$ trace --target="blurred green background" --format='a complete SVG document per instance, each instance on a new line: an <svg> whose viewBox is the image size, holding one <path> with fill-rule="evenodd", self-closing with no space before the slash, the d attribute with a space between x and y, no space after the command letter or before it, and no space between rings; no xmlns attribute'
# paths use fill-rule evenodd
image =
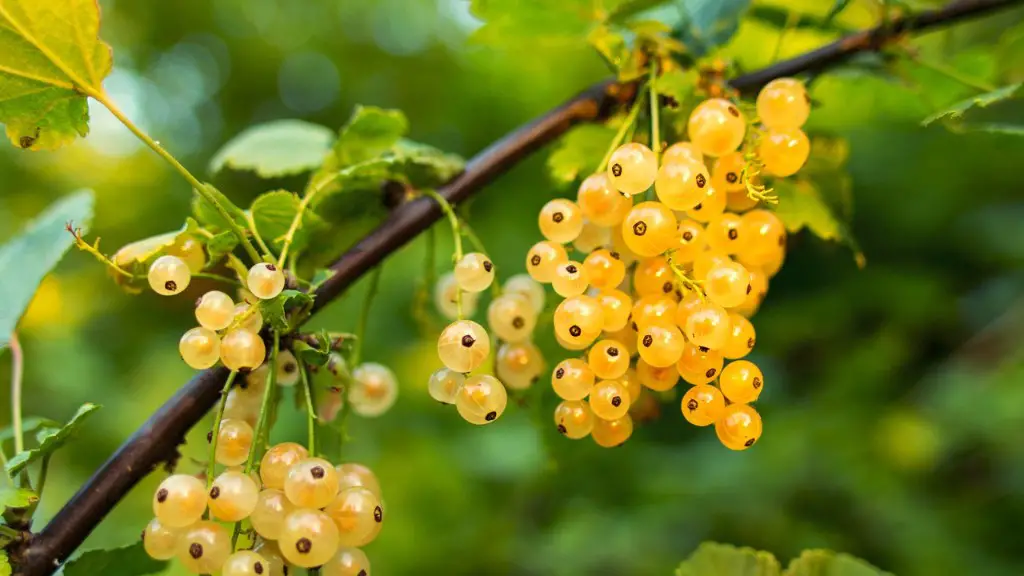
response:
<svg viewBox="0 0 1024 576"><path fill-rule="evenodd" d="M478 429L428 398L424 383L437 364L434 332L423 333L410 315L425 246L418 240L387 261L363 356L392 366L402 381L398 404L376 421L354 418L343 458L369 464L379 475L390 514L382 535L367 548L376 574L667 574L703 539L767 549L784 561L813 546L849 552L899 575L1007 575L1024 573L1019 524L1024 513L1024 208L1020 173L1024 139L984 134L953 135L941 127L919 128L921 118L973 93L962 85L907 62L886 78L848 69L815 81L812 130L848 137L855 212L851 229L867 255L868 267L858 270L848 249L802 233L791 238L788 260L755 320L759 344L752 357L765 370L767 387L757 406L765 420L765 437L751 450L738 454L720 447L712 431L687 425L675 401L662 404L662 418L639 427L626 446L612 451L559 437L550 423L551 392L539 414L513 405L496 424ZM160 2L103 1L103 35L114 47L116 70L105 84L122 109L197 173L221 143L252 123L290 116L339 127L357 102L400 108L410 117L413 138L469 156L491 141L608 73L587 46L544 41L507 51L467 40L477 25L465 0L228 0ZM177 355L177 338L193 324L191 299L124 295L89 256L72 252L45 282L21 326L27 357L26 414L64 419L86 400L106 406L53 462L39 521L49 518L103 460L192 374ZM29 153L0 145L0 242L53 199L80 187L92 187L99 198L92 232L109 252L128 241L177 228L189 209L190 187L107 113L94 105L91 136L57 153ZM541 153L520 165L472 202L470 219L504 276L522 271L524 253L538 238L535 213L553 195L575 195L550 183ZM1024 80L1024 19L1018 10L916 41L922 52L976 78L997 82ZM149 501L162 472L140 484L91 535L86 548L133 543L151 514ZM747 70L767 64L779 32L751 18L725 51ZM354 329L363 286L315 320L315 326ZM271 186L255 179L235 176L213 180L241 206ZM781 55L793 55L832 39L833 34L798 27L786 36ZM274 440L303 440L302 416L290 406L273 432ZM839 20L856 29L875 23L872 1L856 2ZM181 467L197 471L208 424L191 433ZM774 0L754 3L822 15L831 2ZM549 323L539 334L550 366L566 355L553 345ZM451 237L439 227L439 270L446 260ZM0 382L6 382L10 355L0 357Z"/></svg>

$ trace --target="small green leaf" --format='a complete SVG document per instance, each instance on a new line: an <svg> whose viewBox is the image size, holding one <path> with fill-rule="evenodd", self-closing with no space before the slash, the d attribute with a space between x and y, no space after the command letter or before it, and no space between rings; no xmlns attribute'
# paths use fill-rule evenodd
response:
<svg viewBox="0 0 1024 576"><path fill-rule="evenodd" d="M52 204L16 236L0 247L0 347L5 346L41 281L57 264L75 240L65 227L71 223L85 232L92 217L94 201L92 191L84 190L63 198Z"/></svg>
<svg viewBox="0 0 1024 576"><path fill-rule="evenodd" d="M824 550L808 550L803 552L801 556L791 561L782 576L893 576L851 556Z"/></svg>
<svg viewBox="0 0 1024 576"><path fill-rule="evenodd" d="M210 173L217 173L225 166L235 170L253 171L262 178L274 178L298 174L316 169L321 165L335 138L334 132L330 128L300 120L289 119L269 122L248 128L230 140L214 156L209 165Z"/></svg>
<svg viewBox="0 0 1024 576"><path fill-rule="evenodd" d="M300 205L300 200L295 194L287 191L279 190L262 194L255 199L250 209L255 227L257 231L270 248L279 252L283 246L283 242L294 220ZM300 227L296 231L292 245L293 253L300 253L305 246L311 233L324 226L323 221L307 207L302 219Z"/></svg>
<svg viewBox="0 0 1024 576"><path fill-rule="evenodd" d="M1023 83L1018 83L1002 87L998 89L960 102L945 110L935 113L922 121L922 126L927 126L939 120L950 122L963 120L965 115L973 109L984 108L996 103L1015 98Z"/></svg>
<svg viewBox="0 0 1024 576"><path fill-rule="evenodd" d="M636 35L622 27L601 25L594 29L588 36L587 40L599 53L616 73L619 80L623 82L631 81L641 77L645 73L643 65L645 59L643 51L637 49L636 42Z"/></svg>
<svg viewBox="0 0 1024 576"><path fill-rule="evenodd" d="M579 46L595 26L616 10L619 4L624 4L624 0L610 0L600 3L589 0L561 0L554 2L543 0L471 0L470 12L485 23L473 34L473 41L497 45L546 45Z"/></svg>
<svg viewBox="0 0 1024 576"><path fill-rule="evenodd" d="M93 550L87 551L65 563L62 570L63 576L95 576L105 574L115 574L119 576L140 576L159 573L166 569L168 562L155 560L149 557L145 550L142 541L128 546L106 550Z"/></svg>
<svg viewBox="0 0 1024 576"><path fill-rule="evenodd" d="M15 509L25 509L39 501L39 497L37 493L31 490L21 488L5 487L0 489L0 509L12 508Z"/></svg>
<svg viewBox="0 0 1024 576"><path fill-rule="evenodd" d="M27 435L44 428L58 428L62 425L59 422L49 419L38 417L29 417L23 420L22 427L23 433ZM13 439L14 434L12 426L0 430L0 442L7 441Z"/></svg>
<svg viewBox="0 0 1024 576"><path fill-rule="evenodd" d="M465 166L465 159L455 154L447 153L435 147L405 139L400 139L392 149L392 161L389 179L405 180L415 188L433 188L446 183L462 172Z"/></svg>
<svg viewBox="0 0 1024 576"><path fill-rule="evenodd" d="M19 473L36 460L49 455L64 445L77 430L88 416L100 408L99 405L88 403L81 407L67 424L58 429L45 429L45 434L41 433L39 447L18 453L7 462L6 469L8 474L12 476Z"/></svg>
<svg viewBox="0 0 1024 576"><path fill-rule="evenodd" d="M335 274L335 272L328 268L319 268L315 270L315 271L311 281L312 286L318 286L322 284Z"/></svg>
<svg viewBox="0 0 1024 576"><path fill-rule="evenodd" d="M805 180L796 181L788 180L779 180L774 183L775 191L779 198L776 214L782 220L788 231L797 232L806 227L822 239L831 240L840 240L840 225L833 211L822 198L817 187Z"/></svg>
<svg viewBox="0 0 1024 576"><path fill-rule="evenodd" d="M851 0L835 0L832 6L828 12L825 17L825 22L831 22L836 17L851 4Z"/></svg>
<svg viewBox="0 0 1024 576"><path fill-rule="evenodd" d="M682 41L693 54L701 56L728 42L738 29L739 23L750 4L750 0L675 0L685 17L680 33Z"/></svg>
<svg viewBox="0 0 1024 576"><path fill-rule="evenodd" d="M300 340L296 340L293 344L293 350L297 357L305 363L319 366L323 366L327 363L329 356L329 342L326 350L315 348Z"/></svg>
<svg viewBox="0 0 1024 576"><path fill-rule="evenodd" d="M197 192L193 192L192 211L196 219L202 226L218 230L225 230L230 229L228 223L213 204ZM226 196L210 184L206 182L205 187L225 210L234 222L243 228L247 228L247 219L243 210L236 205Z"/></svg>
<svg viewBox="0 0 1024 576"><path fill-rule="evenodd" d="M313 302L313 297L306 293L295 290L285 290L275 298L268 300L261 300L260 305L260 311L264 321L270 324L275 330L286 331L289 327L287 313L293 309L304 307Z"/></svg>
<svg viewBox="0 0 1024 576"><path fill-rule="evenodd" d="M553 179L562 184L567 184L586 177L594 173L599 165L615 135L616 130L608 126L595 124L585 124L575 127L559 140L557 146L550 155L547 162L549 172Z"/></svg>
<svg viewBox="0 0 1024 576"><path fill-rule="evenodd" d="M0 5L0 123L6 124L7 135L16 146L28 149L55 149L88 132L88 107L84 92L103 93L102 81L110 72L112 65L111 48L99 39L100 16L98 3L94 0L4 0Z"/></svg>
<svg viewBox="0 0 1024 576"><path fill-rule="evenodd" d="M676 569L675 576L781 576L781 567L777 559L770 553L758 551L748 548L739 548L729 545L707 542L700 545L694 553Z"/></svg>
<svg viewBox="0 0 1024 576"><path fill-rule="evenodd" d="M216 234L207 240L206 247L210 262L216 262L231 252L238 246L239 242L238 237L231 231L226 231Z"/></svg>
<svg viewBox="0 0 1024 576"><path fill-rule="evenodd" d="M12 569L9 562L8 554L6 550L2 550L0 553L0 576L11 576L12 572Z"/></svg>
<svg viewBox="0 0 1024 576"><path fill-rule="evenodd" d="M334 147L335 153L341 167L353 165L376 157L393 147L408 130L408 122L404 114L398 110L389 110L371 106L356 106L351 118L341 130Z"/></svg>

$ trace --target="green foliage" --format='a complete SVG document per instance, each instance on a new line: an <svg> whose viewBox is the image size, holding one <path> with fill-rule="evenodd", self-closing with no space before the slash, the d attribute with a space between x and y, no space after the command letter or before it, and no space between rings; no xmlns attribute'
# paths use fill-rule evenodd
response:
<svg viewBox="0 0 1024 576"><path fill-rule="evenodd" d="M335 139L335 133L328 128L300 120L287 119L269 122L248 128L229 141L214 155L209 167L210 173L217 173L225 166L237 170L251 170L264 179L298 174L316 169L322 164L324 155L329 151Z"/></svg>
<svg viewBox="0 0 1024 576"><path fill-rule="evenodd" d="M806 227L816 235L826 240L841 240L840 224L830 206L826 203L817 187L811 182L807 180L779 180L773 185L780 200L776 209L776 213L790 232L798 232Z"/></svg>
<svg viewBox="0 0 1024 576"><path fill-rule="evenodd" d="M33 505L39 501L39 496L35 491L23 488L8 487L0 488L0 509L25 509Z"/></svg>
<svg viewBox="0 0 1024 576"><path fill-rule="evenodd" d="M76 433L78 429L91 414L100 408L99 405L88 403L79 408L75 415L66 424L59 428L45 428L37 434L38 447L16 454L7 462L6 467L8 474L12 476L19 473L35 461L50 455L61 447Z"/></svg>
<svg viewBox="0 0 1024 576"><path fill-rule="evenodd" d="M690 51L700 57L729 41L738 28L741 18L750 4L750 0L676 0L685 18L681 27L680 38Z"/></svg>
<svg viewBox="0 0 1024 576"><path fill-rule="evenodd" d="M408 132L408 122L404 114L398 110L386 110L378 107L358 105L347 123L342 128L333 149L340 167L345 167L367 161L379 156L393 147Z"/></svg>
<svg viewBox="0 0 1024 576"><path fill-rule="evenodd" d="M575 127L560 139L556 147L549 156L547 162L548 170L553 179L560 184L566 185L577 180L582 179L595 172L614 137L616 130L605 125L595 124L586 124Z"/></svg>
<svg viewBox="0 0 1024 576"><path fill-rule="evenodd" d="M9 560L7 551L0 551L0 576L11 576L12 570Z"/></svg>
<svg viewBox="0 0 1024 576"><path fill-rule="evenodd" d="M955 104L924 119L921 125L928 126L939 121L951 130L959 132L968 131L977 131L1024 135L1024 124L1015 125L998 122L968 122L968 117L973 112L1001 103L1010 101L1021 102L1020 92L1024 83L1015 83L987 93L981 94Z"/></svg>
<svg viewBox="0 0 1024 576"><path fill-rule="evenodd" d="M192 203L192 211L195 218L203 227L215 230L229 230L229 224L220 213L217 208L196 191ZM247 218L244 211L236 205L225 195L210 184L205 185L213 197L217 199L218 204L225 209L231 219L243 228L247 228Z"/></svg>
<svg viewBox="0 0 1024 576"><path fill-rule="evenodd" d="M154 560L147 555L141 541L128 546L106 550L90 550L67 562L60 573L64 576L95 576L99 574L116 574L120 576L142 576L161 572L167 567L167 562Z"/></svg>
<svg viewBox="0 0 1024 576"><path fill-rule="evenodd" d="M279 252L283 245L286 236L298 212L300 201L297 195L291 192L280 190L265 193L256 198L249 209L257 232L271 248ZM295 232L292 244L293 253L299 253L305 247L310 235L324 226L324 222L314 213L308 210L303 214L301 225Z"/></svg>
<svg viewBox="0 0 1024 576"><path fill-rule="evenodd" d="M791 561L783 576L884 576L888 574L870 565L863 561L848 555L824 550L806 550L799 557Z"/></svg>
<svg viewBox="0 0 1024 576"><path fill-rule="evenodd" d="M88 110L85 94L102 94L102 82L112 67L111 49L99 39L99 6L95 0L8 0L0 4L0 123L6 124L7 135L16 146L28 149L56 149L88 133Z"/></svg>
<svg viewBox="0 0 1024 576"><path fill-rule="evenodd" d="M260 301L260 311L265 322L269 323L273 329L284 332L289 331L290 326L287 314L290 310L303 308L312 304L313 298L309 294L295 290L285 290L273 299Z"/></svg>
<svg viewBox="0 0 1024 576"><path fill-rule="evenodd" d="M629 3L622 0L608 0L602 3L591 0L563 0L556 3L545 0L472 0L470 9L474 15L486 23L474 34L473 39L479 42L509 44L530 44L534 43L549 44L582 45L595 26L616 10L617 6Z"/></svg>
<svg viewBox="0 0 1024 576"><path fill-rule="evenodd" d="M19 320L41 281L60 260L74 241L74 237L65 229L69 222L86 230L92 217L94 199L92 191L84 190L68 196L51 205L19 234L0 248L0 339L0 347L6 345Z"/></svg>
<svg viewBox="0 0 1024 576"><path fill-rule="evenodd" d="M206 241L206 249L210 262L217 262L223 257L232 252L239 244L239 238L230 230L215 234Z"/></svg>
<svg viewBox="0 0 1024 576"><path fill-rule="evenodd" d="M28 417L23 420L22 425L23 433L27 435L43 428L58 428L62 425L57 421L45 418L35 417ZM13 439L14 435L12 427L6 427L0 431L0 442L7 441Z"/></svg>
<svg viewBox="0 0 1024 576"><path fill-rule="evenodd" d="M810 550L803 552L801 556L791 561L788 567L783 571L778 560L770 553L744 547L740 548L728 545L710 542L701 544L695 552L676 569L676 576L883 576L887 574L862 561L847 555L823 550Z"/></svg>

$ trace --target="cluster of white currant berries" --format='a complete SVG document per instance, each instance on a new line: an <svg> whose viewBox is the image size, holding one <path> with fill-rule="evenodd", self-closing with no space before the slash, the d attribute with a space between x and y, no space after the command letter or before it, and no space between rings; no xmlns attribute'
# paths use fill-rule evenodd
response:
<svg viewBox="0 0 1024 576"><path fill-rule="evenodd" d="M756 443L763 429L759 414L748 404L759 398L765 379L756 365L743 359L755 345L755 332L750 320L767 292L769 279L780 269L785 254L786 230L779 218L767 209L754 209L764 188L750 181L762 173L775 177L792 176L808 160L809 142L800 128L809 115L809 100L801 83L783 78L767 85L756 100L761 126L750 126L737 105L720 97L704 101L693 110L688 123L689 140L668 146L661 158L643 143L627 142L611 153L606 171L589 176L580 186L576 200L556 199L542 207L538 224L545 239L532 247L526 257L527 272L536 282L549 283L562 299L554 314L555 337L565 349L588 352L557 364L551 377L554 390L564 400L555 410L555 422L561 434L574 439L590 435L600 446L618 446L632 435L631 406L637 405L644 388L660 393L674 389L680 377L692 385L684 395L680 406L686 420L698 426L714 425L723 445L741 451ZM633 201L653 186L657 200ZM580 256L570 259L566 243ZM714 160L710 171L706 158Z"/></svg>
<svg viewBox="0 0 1024 576"><path fill-rule="evenodd" d="M335 466L323 458L311 457L304 446L287 442L271 447L263 457L257 473L246 474L240 466L248 456L253 436L236 433L229 419L221 423L215 460L228 468L207 485L194 475L175 474L162 481L153 497L154 518L142 533L145 549L151 557L161 560L177 558L190 573L230 576L286 576L291 567L318 568L323 576L370 576L370 563L360 548L373 541L381 531L385 512L379 482L371 470L355 462ZM224 523L235 523L246 521L255 535L252 550L233 550L232 533Z"/></svg>

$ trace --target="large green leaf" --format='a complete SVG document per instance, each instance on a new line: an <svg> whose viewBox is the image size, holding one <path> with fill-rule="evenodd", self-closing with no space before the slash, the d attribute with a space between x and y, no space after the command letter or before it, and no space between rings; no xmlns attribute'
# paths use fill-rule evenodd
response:
<svg viewBox="0 0 1024 576"><path fill-rule="evenodd" d="M287 191L280 190L265 193L256 198L251 206L250 211L256 230L267 244L278 253L283 246L283 242L298 212L300 201L296 194ZM301 220L301 225L296 231L292 245L293 253L300 253L305 246L312 231L316 230L324 226L323 221L317 215L307 208Z"/></svg>
<svg viewBox="0 0 1024 576"><path fill-rule="evenodd" d="M44 429L38 434L39 446L35 448L18 453L7 462L6 467L8 474L12 476L19 473L36 460L49 455L64 445L72 436L88 416L100 408L99 405L88 403L80 407L71 420L61 428Z"/></svg>
<svg viewBox="0 0 1024 576"><path fill-rule="evenodd" d="M398 110L388 110L376 107L359 105L355 109L352 116L341 130L334 148L339 165L343 167L359 163L376 157L390 149L404 136L408 129L408 122L404 114Z"/></svg>
<svg viewBox="0 0 1024 576"><path fill-rule="evenodd" d="M675 576L780 576L781 568L777 559L770 553L758 551L748 548L739 548L729 545L708 542L701 544L693 554L676 569Z"/></svg>
<svg viewBox="0 0 1024 576"><path fill-rule="evenodd" d="M937 121L956 122L962 121L967 113L975 109L984 108L1000 102L1017 98L1023 83L1018 83L1002 87L993 91L978 95L966 100L959 102L947 109L938 112L928 117L922 121L922 125L927 126Z"/></svg>
<svg viewBox="0 0 1024 576"><path fill-rule="evenodd" d="M733 36L738 28L740 20L749 6L751 0L676 0L685 17L680 33L680 38L690 51L698 56L703 55L724 44Z"/></svg>
<svg viewBox="0 0 1024 576"><path fill-rule="evenodd" d="M891 574L882 571L860 560L845 554L839 554L825 550L807 550L802 553L800 557L792 560L783 575L787 576L891 576Z"/></svg>
<svg viewBox="0 0 1024 576"><path fill-rule="evenodd" d="M249 170L264 178L282 177L314 170L321 165L335 138L335 133L330 128L300 120L287 119L269 122L248 128L230 140L214 155L209 168L212 173L218 172L225 166L237 170Z"/></svg>
<svg viewBox="0 0 1024 576"><path fill-rule="evenodd" d="M70 223L86 232L92 216L94 199L91 190L83 190L62 199L51 205L18 235L0 247L0 347L5 346L43 277L56 265L74 241L74 237L65 228Z"/></svg>
<svg viewBox="0 0 1024 576"><path fill-rule="evenodd" d="M101 93L103 80L112 68L111 48L99 39L100 14L97 0L0 0L0 123L5 124L8 137L20 148L55 149L88 132L88 110L85 93Z"/></svg>
<svg viewBox="0 0 1024 576"><path fill-rule="evenodd" d="M550 155L547 162L549 172L553 179L563 184L567 184L586 177L595 172L615 135L616 130L608 126L595 124L583 124L573 129L560 139L556 147Z"/></svg>
<svg viewBox="0 0 1024 576"><path fill-rule="evenodd" d="M154 560L146 554L142 541L128 546L106 550L90 550L67 562L63 567L61 573L65 576L94 576L107 574L121 576L140 576L162 572L167 566L167 562Z"/></svg>

